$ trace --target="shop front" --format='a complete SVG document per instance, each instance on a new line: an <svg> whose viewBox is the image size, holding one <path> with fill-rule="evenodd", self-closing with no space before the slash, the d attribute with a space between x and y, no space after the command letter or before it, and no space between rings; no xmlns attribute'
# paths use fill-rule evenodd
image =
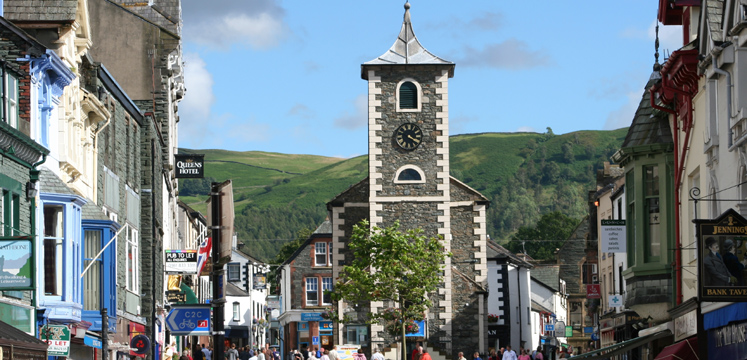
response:
<svg viewBox="0 0 747 360"><path fill-rule="evenodd" d="M704 314L704 329L707 333L707 353L709 359L743 359L747 358L747 303L735 303L720 309Z"/></svg>

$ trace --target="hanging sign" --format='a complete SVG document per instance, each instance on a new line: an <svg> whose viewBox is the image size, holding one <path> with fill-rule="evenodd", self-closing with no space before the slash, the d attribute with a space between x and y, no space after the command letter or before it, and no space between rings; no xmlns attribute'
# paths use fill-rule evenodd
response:
<svg viewBox="0 0 747 360"><path fill-rule="evenodd" d="M588 284L586 285L587 289L587 299L600 299L601 297L601 284Z"/></svg>
<svg viewBox="0 0 747 360"><path fill-rule="evenodd" d="M605 253L622 253L626 252L626 224L625 220L601 220L601 251Z"/></svg>
<svg viewBox="0 0 747 360"><path fill-rule="evenodd" d="M204 178L204 154L174 154L175 170L175 178Z"/></svg>
<svg viewBox="0 0 747 360"><path fill-rule="evenodd" d="M47 356L58 356L67 357L69 356L71 335L70 329L65 325L47 325L42 328L41 334L43 339L48 345Z"/></svg>
<svg viewBox="0 0 747 360"><path fill-rule="evenodd" d="M747 296L747 282L744 275L744 267L745 258L744 247L747 240L747 220L731 208L717 218L710 220L695 220L698 240L698 259L699 277L698 286L699 296L702 301L742 302Z"/></svg>
<svg viewBox="0 0 747 360"><path fill-rule="evenodd" d="M165 250L165 256L164 271L168 274L197 274L197 262L198 258L197 254L197 250Z"/></svg>
<svg viewBox="0 0 747 360"><path fill-rule="evenodd" d="M32 248L32 243L30 239L14 239L12 240L0 240L0 290L19 290L32 288L32 278L31 274L33 265Z"/></svg>

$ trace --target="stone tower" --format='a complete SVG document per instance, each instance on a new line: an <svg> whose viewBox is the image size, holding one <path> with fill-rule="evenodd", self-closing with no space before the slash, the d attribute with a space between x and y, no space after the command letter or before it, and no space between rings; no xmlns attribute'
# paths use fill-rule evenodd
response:
<svg viewBox="0 0 747 360"><path fill-rule="evenodd" d="M345 244L355 223L367 218L372 226L388 227L398 220L402 230L422 228L427 236L443 236L445 248L453 253L453 257L445 259L443 284L432 300L434 305L427 315L426 341L431 348L441 350L453 357L461 350L485 349L487 334L485 318L487 292L486 237L485 215L488 204L488 199L449 175L448 81L454 74L455 64L435 56L424 48L414 34L407 2L401 30L393 46L382 55L361 65L361 77L368 82L368 107L369 177L339 195L327 204L332 216L335 263L334 274L336 279L342 266L353 259ZM378 324L370 327L370 344L387 346L393 342ZM370 311L377 312L384 304L371 302ZM341 339L345 329L338 329Z"/></svg>

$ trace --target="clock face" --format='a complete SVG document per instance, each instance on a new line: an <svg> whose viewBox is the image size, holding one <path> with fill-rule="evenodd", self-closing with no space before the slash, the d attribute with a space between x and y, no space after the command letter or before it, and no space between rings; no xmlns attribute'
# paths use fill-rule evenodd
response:
<svg viewBox="0 0 747 360"><path fill-rule="evenodd" d="M402 149L407 150L413 150L419 146L422 140L423 131L416 125L411 123L406 123L397 128L394 135L397 143Z"/></svg>

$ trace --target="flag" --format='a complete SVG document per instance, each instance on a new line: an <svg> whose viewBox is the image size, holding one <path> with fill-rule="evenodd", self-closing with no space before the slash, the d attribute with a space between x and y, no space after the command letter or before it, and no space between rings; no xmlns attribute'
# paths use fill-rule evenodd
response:
<svg viewBox="0 0 747 360"><path fill-rule="evenodd" d="M209 237L201 243L198 250L197 259L197 272L198 276L201 274L209 258L212 247L212 242L210 237Z"/></svg>

